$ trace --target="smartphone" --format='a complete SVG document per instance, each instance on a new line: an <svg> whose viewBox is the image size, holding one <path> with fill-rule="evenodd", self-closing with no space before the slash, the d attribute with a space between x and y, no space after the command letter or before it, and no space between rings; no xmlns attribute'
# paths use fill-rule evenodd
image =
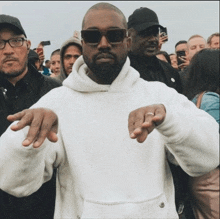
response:
<svg viewBox="0 0 220 219"><path fill-rule="evenodd" d="M36 48L36 52L37 52L39 56L42 55L43 55L43 48Z"/></svg>
<svg viewBox="0 0 220 219"><path fill-rule="evenodd" d="M164 27L160 27L160 35L161 37L169 35L167 33L167 28L166 27L162 28ZM168 41L168 37L165 41L164 39L164 42Z"/></svg>
<svg viewBox="0 0 220 219"><path fill-rule="evenodd" d="M43 41L41 42L42 46L51 45L51 42L49 41Z"/></svg>
<svg viewBox="0 0 220 219"><path fill-rule="evenodd" d="M179 57L186 56L185 52L183 49L182 51L178 51L176 52L177 56L178 65L182 64L183 63L185 62L181 60L180 61Z"/></svg>

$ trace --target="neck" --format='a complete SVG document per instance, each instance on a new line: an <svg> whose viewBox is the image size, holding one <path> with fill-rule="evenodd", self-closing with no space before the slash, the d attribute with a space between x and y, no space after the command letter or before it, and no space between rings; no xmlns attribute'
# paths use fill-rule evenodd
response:
<svg viewBox="0 0 220 219"><path fill-rule="evenodd" d="M97 77L97 75L96 75L88 68L87 72L86 73L88 77L98 84L110 85L114 81L116 77L114 78L108 78L108 80L103 78Z"/></svg>
<svg viewBox="0 0 220 219"><path fill-rule="evenodd" d="M28 68L27 66L23 73L16 77L8 78L7 80L12 84L15 86L17 82L23 78L27 73L28 72Z"/></svg>

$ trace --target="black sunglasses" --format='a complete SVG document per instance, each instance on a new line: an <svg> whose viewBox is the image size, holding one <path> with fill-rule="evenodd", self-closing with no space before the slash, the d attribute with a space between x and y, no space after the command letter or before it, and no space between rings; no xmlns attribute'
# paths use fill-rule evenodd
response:
<svg viewBox="0 0 220 219"><path fill-rule="evenodd" d="M159 34L159 27L151 27L149 28L148 28L139 32L138 33L139 36L144 37L153 36L151 35L156 36Z"/></svg>
<svg viewBox="0 0 220 219"><path fill-rule="evenodd" d="M104 31L94 30L91 29L87 30L82 30L81 32L81 36L83 40L87 43L91 45L97 45L100 43L102 36L105 36L109 43L112 44L117 44L122 42L126 36L126 29L112 29Z"/></svg>

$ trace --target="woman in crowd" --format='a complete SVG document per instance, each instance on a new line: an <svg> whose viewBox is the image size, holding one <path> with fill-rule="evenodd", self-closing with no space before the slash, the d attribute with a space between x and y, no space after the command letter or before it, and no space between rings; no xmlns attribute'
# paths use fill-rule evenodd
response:
<svg viewBox="0 0 220 219"><path fill-rule="evenodd" d="M196 54L192 59L187 72L186 79L186 87L183 93L191 100L197 105L197 107L207 112L219 123L219 50L203 49ZM192 205L193 209L196 219L208 219L206 218L219 219L219 174L219 166L209 173L199 177L189 177L189 184L192 200Z"/></svg>

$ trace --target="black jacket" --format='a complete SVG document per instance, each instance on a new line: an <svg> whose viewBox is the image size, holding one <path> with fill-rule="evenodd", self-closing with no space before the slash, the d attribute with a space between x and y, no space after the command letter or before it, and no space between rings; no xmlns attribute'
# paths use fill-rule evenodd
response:
<svg viewBox="0 0 220 219"><path fill-rule="evenodd" d="M62 84L49 77L44 76L40 73L32 66L28 64L28 73L19 81L14 86L6 80L0 75L0 137L10 124L10 123L6 118L9 114L13 114L28 108L38 101L45 94L52 89L59 86ZM43 218L51 219L53 218L55 202L55 193L56 189L55 180L55 170L54 174L51 180L44 184L38 191L31 195L27 197L21 198L17 198L4 192L5 191L0 190L0 219L45 219Z"/></svg>
<svg viewBox="0 0 220 219"><path fill-rule="evenodd" d="M175 89L177 92L182 93L182 86L179 74L177 70L173 68L170 64L160 60L155 56L151 57L142 57L134 55L130 53L129 52L129 57L131 62L131 66L137 70L140 74L140 77L148 81L159 81L164 83L168 86Z"/></svg>

